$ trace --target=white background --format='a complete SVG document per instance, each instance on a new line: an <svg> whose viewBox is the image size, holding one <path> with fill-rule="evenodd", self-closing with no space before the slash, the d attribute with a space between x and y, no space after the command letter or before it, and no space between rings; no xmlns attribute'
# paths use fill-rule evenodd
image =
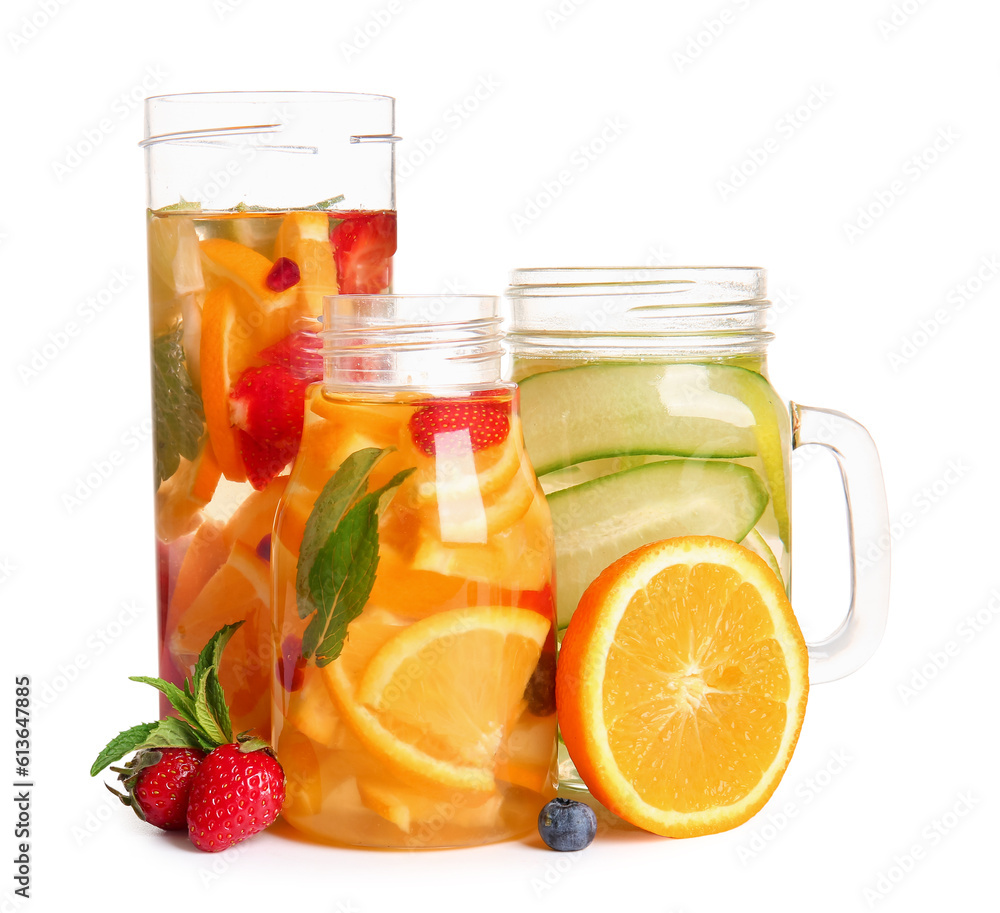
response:
<svg viewBox="0 0 1000 913"><path fill-rule="evenodd" d="M998 232L997 5L986 0L841 0L699 0L695 2L380 0L373 2L186 0L155 4L110 0L7 0L0 15L0 83L3 99L0 261L4 422L0 543L3 691L12 710L15 674L31 674L38 703L33 714L32 900L12 897L14 806L0 805L0 910L56 911L91 900L106 909L250 901L261 909L341 911L554 909L654 911L955 909L985 890L995 898L997 771L996 657L999 634L997 431ZM772 802L749 824L725 834L679 842L613 829L578 856L550 854L535 837L491 847L419 854L366 852L308 845L279 828L217 858L141 825L86 774L95 753L114 732L154 714L154 692L125 679L156 670L148 389L140 97L171 92L264 88L366 91L396 95L400 135L398 291L502 291L509 268L523 265L728 263L767 266L777 310L770 373L780 392L801 402L836 407L863 421L879 443L894 526L892 611L879 653L852 678L814 688L796 754ZM818 632L844 600L843 518L835 509L833 466L817 458L798 481L795 604L807 630ZM117 465L76 506L65 499L115 453ZM13 782L13 713L7 713L0 778ZM85 139L103 119L112 127L88 153ZM543 193L562 170L570 173L554 201Z"/></svg>

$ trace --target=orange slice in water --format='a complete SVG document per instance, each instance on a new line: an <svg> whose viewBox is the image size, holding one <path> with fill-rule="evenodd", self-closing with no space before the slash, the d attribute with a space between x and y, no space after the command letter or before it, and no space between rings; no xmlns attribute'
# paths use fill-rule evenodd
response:
<svg viewBox="0 0 1000 913"><path fill-rule="evenodd" d="M339 659L325 667L329 689L346 720L369 752L406 781L480 792L495 791L494 765L500 744L523 707L522 695L538 660L551 623L537 613L521 608L481 606L444 611L393 631L363 613L348 629L348 642ZM380 639L384 642L365 660L372 645Z"/></svg>
<svg viewBox="0 0 1000 913"><path fill-rule="evenodd" d="M806 646L781 583L758 556L731 541L713 537L679 537L640 547L606 568L584 593L562 642L557 671L557 710L563 738L579 773L595 797L628 822L663 836L681 837L720 832L745 822L763 806L778 784L788 764L802 724L808 689Z"/></svg>

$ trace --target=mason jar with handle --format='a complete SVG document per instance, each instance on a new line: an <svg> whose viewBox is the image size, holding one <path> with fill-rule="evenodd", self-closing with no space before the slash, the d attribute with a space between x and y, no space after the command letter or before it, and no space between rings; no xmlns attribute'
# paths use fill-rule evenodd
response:
<svg viewBox="0 0 1000 913"><path fill-rule="evenodd" d="M237 731L269 732L269 682L274 674L268 639L270 536L275 507L300 441L306 387L323 376L318 329L323 297L337 292L380 293L390 289L397 230L393 183L394 99L385 96L322 92L224 92L147 98L144 146L148 187L147 215L155 468L155 512L159 583L160 676L180 685L210 636L226 623L244 621L223 654L220 674Z"/></svg>
<svg viewBox="0 0 1000 913"><path fill-rule="evenodd" d="M767 375L766 275L763 269L738 267L516 269L507 293L512 378L519 383L525 444L550 506L555 534L557 615L563 631L588 584L613 561L646 543L682 535L713 535L737 541L764 559L789 592L791 588L791 452L807 443L826 447L838 461L847 508L852 598L841 621L831 635L809 645L811 683L827 682L852 673L870 657L882 637L888 604L890 523L877 449L864 427L842 413L783 401L771 385ZM560 753L560 783L583 788L567 755Z"/></svg>

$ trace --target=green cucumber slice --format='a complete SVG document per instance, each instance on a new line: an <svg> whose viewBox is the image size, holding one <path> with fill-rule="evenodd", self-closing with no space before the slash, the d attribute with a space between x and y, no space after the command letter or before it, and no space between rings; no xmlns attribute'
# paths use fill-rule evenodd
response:
<svg viewBox="0 0 1000 913"><path fill-rule="evenodd" d="M630 469L548 495L555 534L557 615L559 627L567 625L585 589L608 565L639 546L667 538L685 535L714 535L740 542L755 525L768 504L768 493L762 480L751 468L734 463L679 459L654 463Z"/></svg>
<svg viewBox="0 0 1000 913"><path fill-rule="evenodd" d="M756 414L739 393L749 376L764 380L746 369L722 365L678 363L609 363L586 365L537 374L520 382L520 406L526 449L538 475L584 461L628 454L653 454L729 459L757 455Z"/></svg>

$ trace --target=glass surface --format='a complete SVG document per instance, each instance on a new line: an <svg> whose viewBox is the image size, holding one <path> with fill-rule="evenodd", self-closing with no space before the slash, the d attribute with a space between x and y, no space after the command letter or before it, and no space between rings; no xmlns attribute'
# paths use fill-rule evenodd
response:
<svg viewBox="0 0 1000 913"><path fill-rule="evenodd" d="M546 503L524 451L513 387L500 381L496 299L450 299L466 321L414 324L412 314L437 298L327 299L326 382L310 388L302 443L279 507L272 538L274 643L279 659L273 687L273 740L289 781L284 819L313 838L356 845L418 848L479 844L530 831L555 787L555 644L551 526ZM328 663L309 647L309 605L303 618L303 585L318 579L303 539L321 492L338 470L368 447L387 451L366 481L370 493L407 473L399 486L381 497L377 521L378 562L372 588L347 626L342 652ZM423 364L423 372L412 384L414 364Z"/></svg>
<svg viewBox="0 0 1000 913"><path fill-rule="evenodd" d="M790 458L793 443L789 409L767 378L766 279L763 269L672 267L667 268L574 268L516 270L509 290L511 375L519 385L525 443L551 509L556 543L557 619L561 638L585 589L606 566L641 545L679 535L715 535L738 542L757 554L791 591ZM887 572L861 577L852 563L852 575L858 592L839 633L811 649L816 682L848 673L869 658L885 623ZM854 430L839 437L852 447L851 473L869 497L853 504L852 527L868 538L884 530L884 495L875 449L859 425L841 416ZM560 742L560 785L586 788Z"/></svg>
<svg viewBox="0 0 1000 913"><path fill-rule="evenodd" d="M396 236L392 173L393 99L332 93L216 93L147 99L148 257L156 469L155 512L159 577L160 667L162 677L180 684L211 634L224 624L245 621L224 652L220 677L230 702L235 730L269 731L269 686L273 664L269 641L270 537L276 504L299 444L306 389L323 376L318 331L324 296L338 292L381 293L390 289ZM351 141L374 132L382 141Z"/></svg>

